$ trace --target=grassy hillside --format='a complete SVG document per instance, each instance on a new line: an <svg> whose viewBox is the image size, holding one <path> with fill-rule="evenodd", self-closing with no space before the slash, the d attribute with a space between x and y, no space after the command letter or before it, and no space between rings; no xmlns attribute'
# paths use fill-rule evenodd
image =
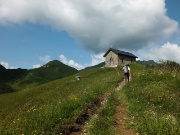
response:
<svg viewBox="0 0 180 135"><path fill-rule="evenodd" d="M58 79L74 74L78 72L79 71L74 68L70 67L64 64L57 60L53 60L55 61L51 61L48 63L39 68L33 69L28 70L28 71L24 77L19 79L18 82L20 85L35 84L40 84L48 82L53 80Z"/></svg>
<svg viewBox="0 0 180 135"><path fill-rule="evenodd" d="M19 78L23 77L23 75L28 71L25 69L19 69L21 68L17 69L8 69L4 68L1 64L0 67L0 94L5 93L14 92L16 88L13 88L10 83L7 82L14 82Z"/></svg>
<svg viewBox="0 0 180 135"><path fill-rule="evenodd" d="M54 80L65 77L71 75L72 75L78 72L79 71L74 68L70 67L64 64L57 60L53 60L55 61L51 61L48 63L39 68L31 69L30 70L24 69L6 69L1 66L0 71L0 80L2 80L10 85L14 88L19 90L20 89L28 88L28 87L37 85L41 84Z"/></svg>
<svg viewBox="0 0 180 135"><path fill-rule="evenodd" d="M136 134L143 135L176 135L180 134L180 91L180 68L179 64L172 62L161 62L163 63L152 66L148 66L148 67L134 63L130 65L133 80L123 87L122 91L118 92L115 91L118 82L122 79L123 75L121 68L96 68L82 71L74 75L57 80L38 86L24 89L18 92L0 95L0 134L5 135L13 134L14 135L29 135L33 134L54 135L62 133L68 133L69 130L78 130L77 122L82 123L87 117L87 113L85 111L93 112L92 106L96 106L98 103L97 101L102 99L103 95L110 94L106 106L98 113L98 117L91 124L89 131L91 135L117 135L117 134L114 128L115 120L114 118L115 108L119 103L118 99L121 99L121 104L123 104L127 107L130 120L127 124L127 128L134 128ZM77 81L75 76L81 76L81 80Z"/></svg>
<svg viewBox="0 0 180 135"><path fill-rule="evenodd" d="M136 72L139 73L135 75L133 81L131 81L129 85L126 85L123 91L123 94L126 99L127 108L128 108L131 119L129 126L134 128L139 134L156 135L176 135L180 134L180 77L180 67L178 63L167 61L169 62L163 62L155 66L147 67L143 70Z"/></svg>
<svg viewBox="0 0 180 135"><path fill-rule="evenodd" d="M2 93L6 93L15 92L16 90L12 88L12 87L7 84L3 82L0 82L0 95Z"/></svg>
<svg viewBox="0 0 180 135"><path fill-rule="evenodd" d="M56 134L63 132L65 125L71 125L75 124L75 118L79 117L83 112L86 107L93 102L96 103L97 98L104 93L110 92L114 90L119 80L122 76L117 69L107 68L98 68L81 72L75 75L54 81L35 87L26 89L13 93L0 95L0 106L1 104L0 113L0 134L4 135L9 134L14 134L12 135L21 134L29 135L32 134L43 134L47 135ZM76 78L77 75L82 77L81 81L77 81Z"/></svg>
<svg viewBox="0 0 180 135"><path fill-rule="evenodd" d="M115 116L116 113L123 113L121 110L120 112L116 110L117 106L124 104L124 106L129 103L126 102L125 104L125 96L120 89L120 91L115 90L115 91L112 92L107 101L107 103L103 108L98 114L98 118L91 123L91 126L89 130L90 135L121 135L123 134L116 131L118 130L115 130L117 120L121 120L121 118L116 119ZM136 76L140 75L141 72L144 71L145 66L144 66L140 64L133 63L130 65L131 69L131 74L132 78L136 77ZM118 69L120 73L120 78L122 82L123 76L122 65ZM128 123L128 119L127 117L122 119L126 119ZM130 85L130 83L126 84L129 85ZM123 126L122 124L121 126Z"/></svg>
<svg viewBox="0 0 180 135"><path fill-rule="evenodd" d="M7 69L2 67L4 66L0 66L0 80L4 82L7 82L14 81L19 78L23 76L23 75L27 73L27 69L19 69L21 68L17 69Z"/></svg>

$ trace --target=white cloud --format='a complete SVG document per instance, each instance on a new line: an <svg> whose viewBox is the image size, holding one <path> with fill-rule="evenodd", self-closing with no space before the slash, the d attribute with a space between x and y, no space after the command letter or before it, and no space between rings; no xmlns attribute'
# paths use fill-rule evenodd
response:
<svg viewBox="0 0 180 135"><path fill-rule="evenodd" d="M33 65L33 68L38 68L42 65L39 64L35 64L37 65Z"/></svg>
<svg viewBox="0 0 180 135"><path fill-rule="evenodd" d="M67 58L63 55L60 55L59 57L61 62L65 64L69 63L68 62Z"/></svg>
<svg viewBox="0 0 180 135"><path fill-rule="evenodd" d="M165 4L165 0L99 0L33 0L0 0L0 24L21 24L25 22L37 23L49 25L59 30L64 30L67 32L79 42L87 49L92 51L96 53L105 52L112 44L114 48L130 49L139 49L143 47L148 43L162 38L166 38L170 36L174 33L178 31L178 23L167 16L166 11Z"/></svg>
<svg viewBox="0 0 180 135"><path fill-rule="evenodd" d="M3 66L7 69L9 68L9 64L6 62L1 61L0 64Z"/></svg>
<svg viewBox="0 0 180 135"><path fill-rule="evenodd" d="M7 69L17 69L17 67L11 66L10 67L9 63L2 61L1 60L0 64L6 68Z"/></svg>
<svg viewBox="0 0 180 135"><path fill-rule="evenodd" d="M91 55L91 59L92 59L91 63L86 66L93 66L98 64L106 60L105 59L104 56L103 58L104 53L99 53L101 54L95 54Z"/></svg>
<svg viewBox="0 0 180 135"><path fill-rule="evenodd" d="M75 62L73 61L75 60L70 60L68 63L68 65L75 68L79 70L84 68L84 66L79 64Z"/></svg>
<svg viewBox="0 0 180 135"><path fill-rule="evenodd" d="M9 69L17 69L17 67L11 66L10 65Z"/></svg>
<svg viewBox="0 0 180 135"><path fill-rule="evenodd" d="M40 57L40 60L46 63L49 63L47 62L51 61L50 56L43 56L45 57Z"/></svg>
<svg viewBox="0 0 180 135"><path fill-rule="evenodd" d="M65 64L75 68L78 70L85 68L84 67L84 66L77 63L73 60L69 60L62 54L63 55L59 55L60 61Z"/></svg>
<svg viewBox="0 0 180 135"><path fill-rule="evenodd" d="M166 43L160 47L154 47L148 50L142 50L138 51L140 57L146 60L151 60L151 59L156 61L163 60L169 60L174 61L180 63L180 46L177 44L175 44L167 42L168 43Z"/></svg>
<svg viewBox="0 0 180 135"><path fill-rule="evenodd" d="M104 61L103 53L97 55L93 54L95 55L91 55L91 59L92 59L90 63L88 64L84 64L82 65L77 63L73 60L68 60L63 54L59 56L61 62L65 64L75 68L79 70L84 69L86 67L93 66L98 64Z"/></svg>
<svg viewBox="0 0 180 135"><path fill-rule="evenodd" d="M47 55L43 57L41 55L39 58L42 62L47 63L50 61L51 61L51 60L50 56ZM40 64L36 64L31 67L36 68L38 68L42 66Z"/></svg>

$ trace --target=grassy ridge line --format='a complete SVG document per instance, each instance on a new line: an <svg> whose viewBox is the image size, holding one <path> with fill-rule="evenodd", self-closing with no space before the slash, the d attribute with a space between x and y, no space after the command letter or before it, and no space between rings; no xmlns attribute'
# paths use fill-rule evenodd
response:
<svg viewBox="0 0 180 135"><path fill-rule="evenodd" d="M180 105L180 73L179 66L166 62L168 63L163 63L154 67L147 67L145 71L140 73L138 77L135 75L133 80L129 85L125 86L123 90L123 94L126 99L126 103L131 117L131 121L129 126L135 128L139 134L156 135L175 135L180 134Z"/></svg>
<svg viewBox="0 0 180 135"><path fill-rule="evenodd" d="M15 79L15 80L10 83L13 87L19 90L34 86L36 86L45 83L68 76L72 75L79 72L78 71L78 70L74 68L68 66L57 60L53 60L42 66L38 68L26 70L26 72L20 76ZM13 72L12 73L13 75Z"/></svg>
<svg viewBox="0 0 180 135"><path fill-rule="evenodd" d="M35 86L52 81L58 79L72 75L79 72L77 69L70 67L57 60L53 60L42 66L38 68L30 69L19 69L21 68L15 69L7 69L0 65L0 94L3 93L7 93L16 90L16 91ZM9 88L7 87L12 87L13 89L14 90L9 90ZM7 86L3 85L6 84L6 82L8 86ZM3 83L5 84L2 84Z"/></svg>
<svg viewBox="0 0 180 135"><path fill-rule="evenodd" d="M0 134L4 135L9 134L14 134L12 135L21 134L55 134L60 131L59 126L67 124L74 124L74 117L78 116L83 110L86 105L92 101L98 96L114 89L118 81L121 74L117 74L118 71L116 69L106 68L102 69L98 68L99 69L93 69L81 72L75 75L51 82L40 86L22 90L18 92L7 94L0 95L0 102L1 106L0 111ZM82 80L79 82L74 79L76 75L81 76Z"/></svg>

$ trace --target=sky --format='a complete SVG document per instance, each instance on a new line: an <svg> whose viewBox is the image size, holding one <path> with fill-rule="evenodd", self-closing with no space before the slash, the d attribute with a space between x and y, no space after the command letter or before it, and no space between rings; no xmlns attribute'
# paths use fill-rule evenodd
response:
<svg viewBox="0 0 180 135"><path fill-rule="evenodd" d="M106 60L103 56L106 51L111 47L117 49L130 52L138 56L138 60L152 60L156 61L163 60L171 60L180 63L180 4L180 0L98 0L0 0L0 64L9 69L19 68L28 69L37 68L53 60L58 60L79 70L89 66L95 65Z"/></svg>

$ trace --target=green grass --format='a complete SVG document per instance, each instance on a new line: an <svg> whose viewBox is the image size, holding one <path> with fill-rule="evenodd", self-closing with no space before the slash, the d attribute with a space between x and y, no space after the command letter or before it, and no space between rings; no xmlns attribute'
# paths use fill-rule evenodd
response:
<svg viewBox="0 0 180 135"><path fill-rule="evenodd" d="M121 94L121 91L115 91L115 88L113 91L112 90L108 99L108 101L104 108L98 113L98 118L93 122L91 127L89 131L91 135L113 135L122 134L117 132L114 128L115 120L114 114L116 113L116 106L124 103L124 99ZM133 77L139 75L140 71L142 71L144 70L144 66L137 64L133 63L130 65L131 69L131 74ZM121 65L120 67L118 67L119 72L120 76L119 77L121 81L123 77L123 73ZM134 72L135 71L137 72Z"/></svg>
<svg viewBox="0 0 180 135"><path fill-rule="evenodd" d="M62 127L68 125L75 125L75 119L83 113L86 107L101 95L106 93L110 93L107 104L105 106L98 114L98 118L93 123L89 130L91 135L112 135L116 134L114 127L115 117L114 119L115 108L119 103L119 97L122 101L120 102L127 107L130 118L130 122L127 126L130 128L134 128L137 133L144 135L175 135L180 134L180 97L180 74L179 65L173 62L168 61L154 66L149 66L147 67L134 63L130 65L133 79L129 84L125 85L120 93L114 91L117 86L117 84L123 76L122 67L116 68L96 68L80 72L74 75L57 80L41 85L27 88L20 91L0 95L0 134L5 135L29 135L33 134L52 135L60 134L63 130ZM81 76L82 80L77 82L76 76Z"/></svg>
<svg viewBox="0 0 180 135"><path fill-rule="evenodd" d="M32 87L45 83L58 79L72 75L79 72L79 71L74 68L68 66L57 60L53 60L42 66L38 68L32 69L26 70L28 69L6 69L1 66L0 69L0 80L3 81L12 87L17 90L21 90L23 89ZM3 92L9 92L9 91L5 89ZM0 91L1 93L1 89L0 87Z"/></svg>
<svg viewBox="0 0 180 135"><path fill-rule="evenodd" d="M130 84L125 86L123 90L123 93L126 98L126 103L131 117L131 121L129 126L135 128L139 134L156 135L175 135L180 134L180 97L180 73L179 66L174 67L174 63L169 62L165 62L158 65L151 67L147 67L145 71L138 76L134 76L133 80Z"/></svg>
<svg viewBox="0 0 180 135"><path fill-rule="evenodd" d="M104 108L99 112L97 120L95 120L92 124L91 128L89 130L90 134L93 135L115 135L116 133L116 132L114 128L115 120L114 115L116 111L116 107L119 103L119 97L118 95L119 93L115 91L112 91L112 92L109 98L108 97L108 101Z"/></svg>
<svg viewBox="0 0 180 135"><path fill-rule="evenodd" d="M9 85L3 82L0 82L0 94L5 93L15 92L17 90L14 89Z"/></svg>
<svg viewBox="0 0 180 135"><path fill-rule="evenodd" d="M121 74L117 74L117 69L107 68L102 69L98 68L81 72L75 75L54 81L35 87L29 88L13 93L0 95L0 134L5 135L14 134L12 135L26 134L24 135L37 134L44 134L48 135L60 133L62 125L73 125L76 117L79 116L87 105L99 96L103 94L111 91L115 88ZM75 77L77 75L82 77L82 81L77 81Z"/></svg>

